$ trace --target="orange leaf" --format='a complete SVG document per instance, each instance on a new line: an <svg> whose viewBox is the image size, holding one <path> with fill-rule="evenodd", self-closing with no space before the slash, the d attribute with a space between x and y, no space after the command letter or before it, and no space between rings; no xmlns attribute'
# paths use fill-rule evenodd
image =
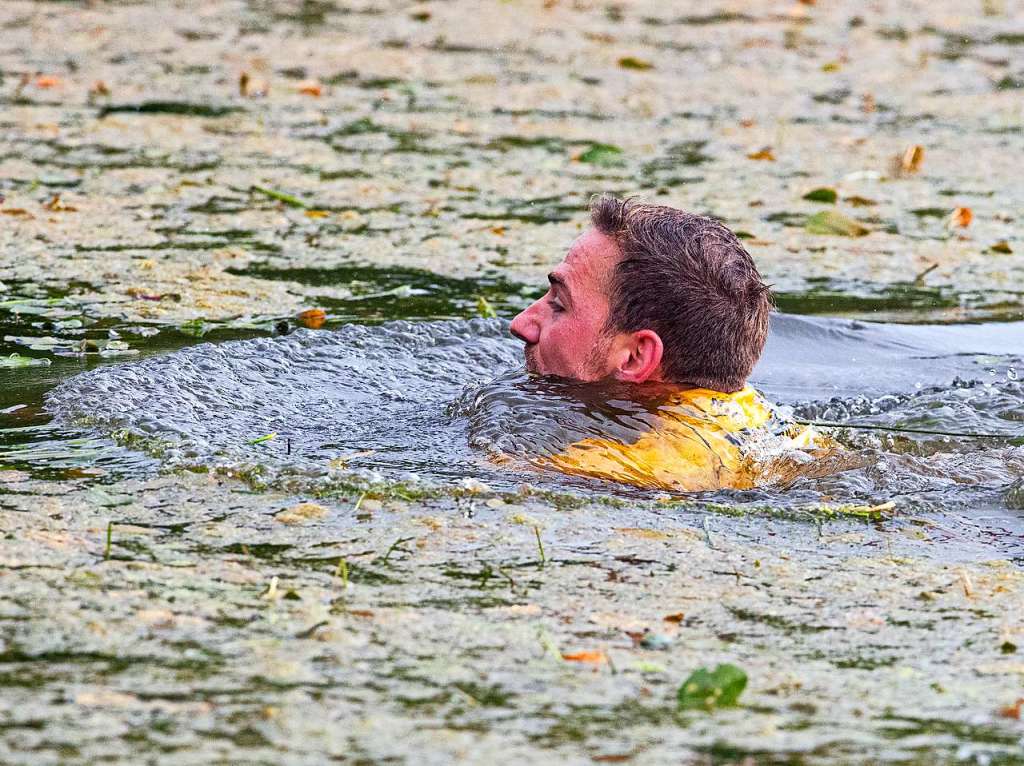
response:
<svg viewBox="0 0 1024 766"><path fill-rule="evenodd" d="M760 161L775 161L775 157L771 148L772 147L765 147L760 150L747 155L748 159Z"/></svg>
<svg viewBox="0 0 1024 766"><path fill-rule="evenodd" d="M603 650L586 650L572 653L562 653L563 660L577 662L595 664L604 664L607 660L607 656Z"/></svg>
<svg viewBox="0 0 1024 766"><path fill-rule="evenodd" d="M681 612L678 613L670 614L663 617L664 621L672 623L680 623L685 619L685 614Z"/></svg>
<svg viewBox="0 0 1024 766"><path fill-rule="evenodd" d="M35 82L36 86L43 89L48 89L60 86L62 84L59 77L48 75L40 75Z"/></svg>
<svg viewBox="0 0 1024 766"><path fill-rule="evenodd" d="M1018 720L1022 720L1022 712L1024 712L1024 698L1018 698L1014 704L1000 708L999 713L1001 717L1017 719Z"/></svg>
<svg viewBox="0 0 1024 766"><path fill-rule="evenodd" d="M309 218L316 219L325 218L330 215L330 211L318 210L311 210L305 210L305 216Z"/></svg>
<svg viewBox="0 0 1024 766"><path fill-rule="evenodd" d="M299 92L305 95L318 97L322 95L322 84L317 80L307 80L300 83L298 87Z"/></svg>
<svg viewBox="0 0 1024 766"><path fill-rule="evenodd" d="M298 316L299 322L304 326L310 329L318 329L323 326L326 320L326 313L321 309L316 308L302 311Z"/></svg>
<svg viewBox="0 0 1024 766"><path fill-rule="evenodd" d="M957 207L951 213L947 221L948 228L965 228L969 226L973 219L973 214L971 209L967 207Z"/></svg>

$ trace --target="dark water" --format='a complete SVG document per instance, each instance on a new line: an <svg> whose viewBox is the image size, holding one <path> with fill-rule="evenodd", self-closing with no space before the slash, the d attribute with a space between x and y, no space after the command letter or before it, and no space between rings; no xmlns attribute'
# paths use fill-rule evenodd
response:
<svg viewBox="0 0 1024 766"><path fill-rule="evenodd" d="M59 428L89 427L88 433L111 434L158 457L160 464L198 469L227 468L262 482L310 491L368 481L439 488L478 480L497 490L513 490L524 482L588 494L651 497L638 490L492 462L493 454L566 443L590 434L611 433L627 439L651 420L649 411L625 397L608 398L590 387L529 379L521 370L521 352L502 319L428 322L394 321L377 326L347 325L333 332L300 330L286 336L201 345L139 361L97 368L60 384L46 400ZM1024 323L905 326L780 314L774 318L770 342L752 381L794 418L837 425L829 430L862 461L860 467L823 478L802 479L786 489L714 493L710 497L740 504L786 506L818 502L878 504L895 501L900 512L936 518L950 546L1024 559L1024 514L1018 485L1024 469L1024 391L1018 372L1024 365Z"/></svg>

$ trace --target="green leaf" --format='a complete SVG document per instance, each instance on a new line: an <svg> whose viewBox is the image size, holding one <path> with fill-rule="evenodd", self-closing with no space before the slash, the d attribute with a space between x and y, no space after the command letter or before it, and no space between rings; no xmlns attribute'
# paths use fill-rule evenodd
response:
<svg viewBox="0 0 1024 766"><path fill-rule="evenodd" d="M734 706L747 684L748 679L746 673L737 666L728 663L717 665L712 672L702 667L693 672L680 687L677 695L679 709L700 709L709 710L716 707Z"/></svg>
<svg viewBox="0 0 1024 766"><path fill-rule="evenodd" d="M830 210L817 213L808 218L804 226L806 231L812 234L857 237L868 235L871 230L855 220L835 211Z"/></svg>
<svg viewBox="0 0 1024 766"><path fill-rule="evenodd" d="M196 338L202 337L207 332L208 328L205 322L201 319L194 319L183 322L178 328L181 332Z"/></svg>
<svg viewBox="0 0 1024 766"><path fill-rule="evenodd" d="M489 301L483 296L478 296L477 301L477 311L479 315L484 318L497 318L497 313Z"/></svg>
<svg viewBox="0 0 1024 766"><path fill-rule="evenodd" d="M599 143L595 143L578 157L580 162L593 164L605 167L613 166L622 164L623 151L617 146Z"/></svg>
<svg viewBox="0 0 1024 766"><path fill-rule="evenodd" d="M827 187L822 187L811 190L803 196L803 199L811 201L830 204L834 204L837 200L838 195L835 189Z"/></svg>
<svg viewBox="0 0 1024 766"><path fill-rule="evenodd" d="M276 438L277 434L273 432L268 434L255 438L249 441L248 444L253 445L257 445L263 443L268 442Z"/></svg>
<svg viewBox="0 0 1024 766"><path fill-rule="evenodd" d="M289 206L299 208L310 208L309 204L295 196L276 190L256 185L252 185L251 190L258 193L281 202Z"/></svg>
<svg viewBox="0 0 1024 766"><path fill-rule="evenodd" d="M14 353L9 356L5 357L0 356L0 367L13 368L35 366L48 366L52 363L49 359L28 357L22 356L16 353Z"/></svg>
<svg viewBox="0 0 1024 766"><path fill-rule="evenodd" d="M653 69L653 64L645 60L630 56L619 58L618 65L623 68L643 71Z"/></svg>

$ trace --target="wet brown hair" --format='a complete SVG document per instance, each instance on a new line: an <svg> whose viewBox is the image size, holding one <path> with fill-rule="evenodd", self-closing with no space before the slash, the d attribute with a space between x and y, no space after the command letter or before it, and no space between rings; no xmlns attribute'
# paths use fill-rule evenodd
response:
<svg viewBox="0 0 1024 766"><path fill-rule="evenodd" d="M663 343L662 376L668 381L730 393L742 389L763 350L768 331L769 314L773 306L769 288L763 281L752 259L733 232L714 219L668 207L603 196L591 201L591 216L594 227L616 241L622 256L612 275L609 295L611 304L606 330L614 332L656 331Z"/></svg>

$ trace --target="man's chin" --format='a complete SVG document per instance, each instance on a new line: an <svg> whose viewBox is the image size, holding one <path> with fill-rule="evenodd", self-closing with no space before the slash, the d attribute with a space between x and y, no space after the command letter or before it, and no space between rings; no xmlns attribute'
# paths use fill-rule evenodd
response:
<svg viewBox="0 0 1024 766"><path fill-rule="evenodd" d="M524 352L526 372L533 374L544 374L534 349L527 347Z"/></svg>

